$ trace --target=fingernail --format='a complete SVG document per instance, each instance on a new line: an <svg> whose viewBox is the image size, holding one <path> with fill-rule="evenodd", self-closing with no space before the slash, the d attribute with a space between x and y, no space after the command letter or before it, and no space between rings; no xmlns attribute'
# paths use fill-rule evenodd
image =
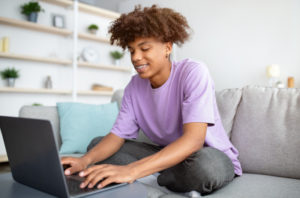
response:
<svg viewBox="0 0 300 198"><path fill-rule="evenodd" d="M79 175L80 176L84 176L84 172L80 172Z"/></svg>
<svg viewBox="0 0 300 198"><path fill-rule="evenodd" d="M65 172L66 175L69 175L70 173L69 169L68 171L67 169Z"/></svg>
<svg viewBox="0 0 300 198"><path fill-rule="evenodd" d="M102 185L100 184L96 187L98 188L102 188Z"/></svg>
<svg viewBox="0 0 300 198"><path fill-rule="evenodd" d="M80 186L80 188L84 188L84 183L81 183Z"/></svg>
<svg viewBox="0 0 300 198"><path fill-rule="evenodd" d="M92 184L88 184L90 185L87 187L92 188Z"/></svg>

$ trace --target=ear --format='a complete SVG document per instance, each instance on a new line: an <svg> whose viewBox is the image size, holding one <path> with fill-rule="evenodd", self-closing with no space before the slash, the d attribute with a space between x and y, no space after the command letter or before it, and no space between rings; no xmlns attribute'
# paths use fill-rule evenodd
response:
<svg viewBox="0 0 300 198"><path fill-rule="evenodd" d="M173 47L173 43L171 42L167 42L165 43L166 45L166 51L168 55L170 55L172 51Z"/></svg>

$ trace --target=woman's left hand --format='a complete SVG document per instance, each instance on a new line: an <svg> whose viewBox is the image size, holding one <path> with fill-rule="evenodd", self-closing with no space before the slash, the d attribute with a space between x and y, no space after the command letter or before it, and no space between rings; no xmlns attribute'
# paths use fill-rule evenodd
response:
<svg viewBox="0 0 300 198"><path fill-rule="evenodd" d="M84 177L86 177L85 181L81 183L80 188L86 188L84 187L93 188L99 181L104 180L95 187L99 188L103 188L103 187L112 183L131 183L135 181L136 179L134 176L133 170L129 165L123 166L113 165L107 164L103 164L101 165L95 165L84 170L79 173L79 176Z"/></svg>

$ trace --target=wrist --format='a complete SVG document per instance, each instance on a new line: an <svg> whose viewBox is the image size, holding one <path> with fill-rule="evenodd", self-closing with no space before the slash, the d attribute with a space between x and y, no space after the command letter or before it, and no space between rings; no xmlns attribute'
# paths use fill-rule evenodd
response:
<svg viewBox="0 0 300 198"><path fill-rule="evenodd" d="M140 178L140 171L137 165L133 163L126 165L130 170L129 172L131 173L133 179L135 180Z"/></svg>
<svg viewBox="0 0 300 198"><path fill-rule="evenodd" d="M85 155L81 157L81 159L85 166L85 168L89 166L89 165L93 163L92 157L91 159L89 156Z"/></svg>

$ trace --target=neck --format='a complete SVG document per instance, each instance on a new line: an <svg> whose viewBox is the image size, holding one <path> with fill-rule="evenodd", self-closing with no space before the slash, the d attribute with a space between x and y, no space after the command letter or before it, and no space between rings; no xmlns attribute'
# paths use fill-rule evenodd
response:
<svg viewBox="0 0 300 198"><path fill-rule="evenodd" d="M168 79L170 75L171 71L172 64L171 61L168 61L167 64L167 66L165 67L155 75L149 79L151 84L152 88L157 88L163 85Z"/></svg>

